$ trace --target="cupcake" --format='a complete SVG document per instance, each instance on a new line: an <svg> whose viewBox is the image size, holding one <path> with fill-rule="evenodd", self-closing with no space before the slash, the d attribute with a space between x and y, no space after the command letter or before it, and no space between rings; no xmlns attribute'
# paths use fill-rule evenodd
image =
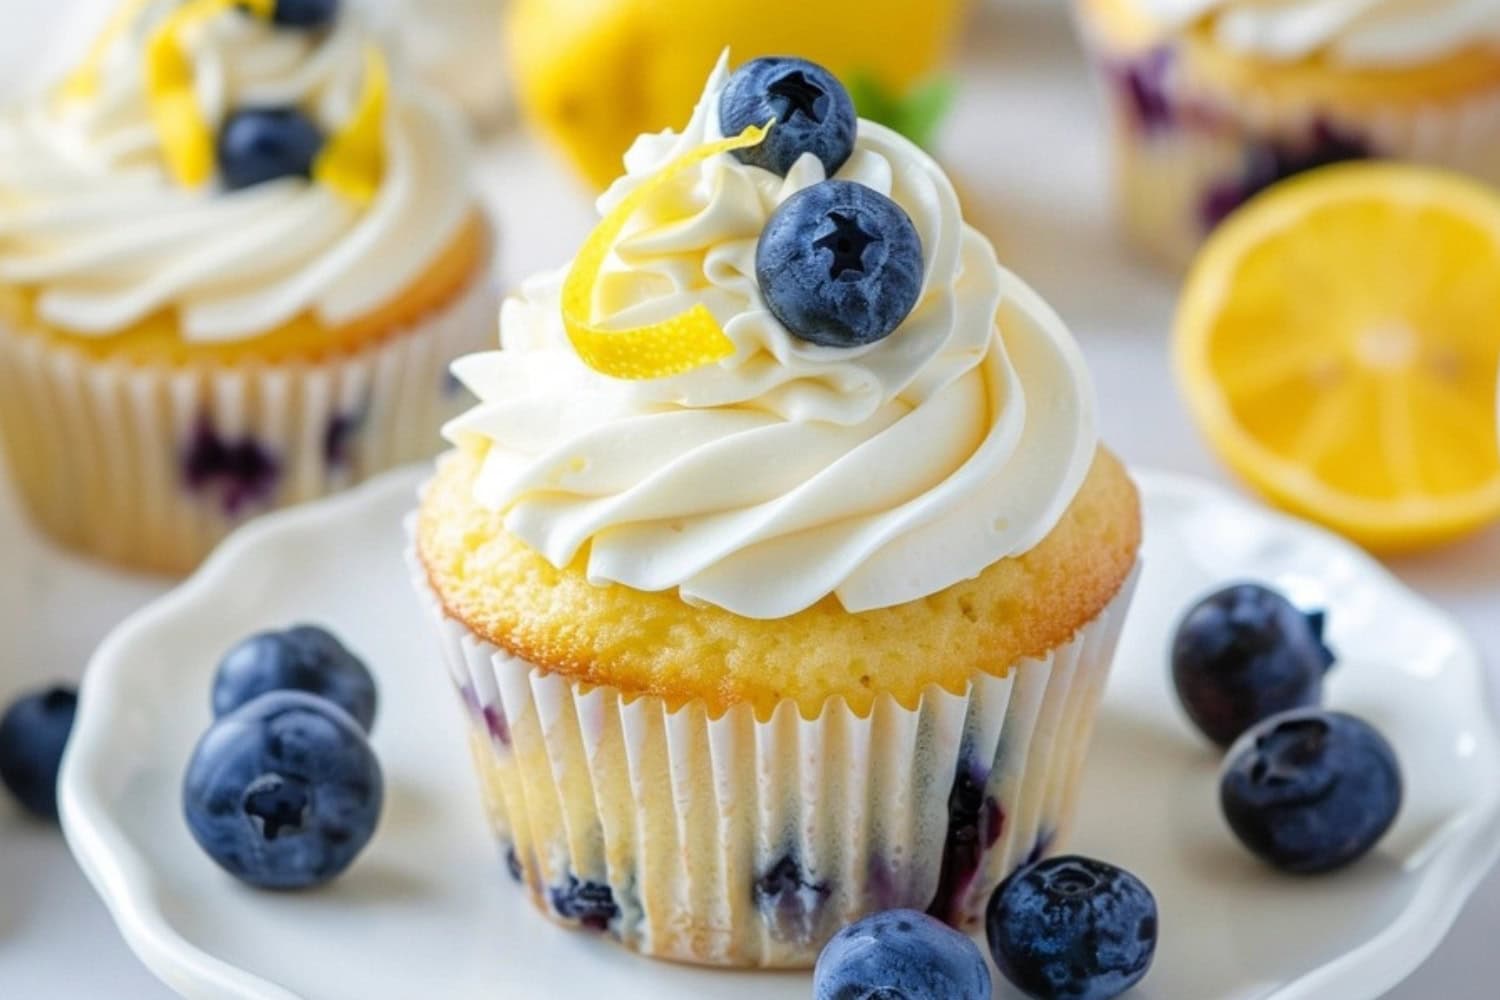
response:
<svg viewBox="0 0 1500 1000"><path fill-rule="evenodd" d="M729 74L722 60L685 130L641 137L626 156L626 173L601 197L601 223L564 272L535 277L501 307L501 350L460 360L454 371L481 401L446 428L451 443L412 520L414 579L436 619L448 672L467 708L473 761L511 872L544 914L664 959L732 967L807 967L838 927L871 911L912 906L972 930L990 892L1017 865L1055 850L1066 837L1089 733L1133 580L1141 528L1136 491L1118 462L1097 445L1091 384L1066 326L969 225L943 169L906 138L855 116L839 81L802 60L762 59Z"/></svg>
<svg viewBox="0 0 1500 1000"><path fill-rule="evenodd" d="M1183 265L1209 231L1244 201L1280 179L1315 167L1350 159L1391 158L1439 164L1500 184L1500 8L1490 0L1370 0L1345 4L1295 0L1076 0L1080 24L1108 98L1122 223L1133 240L1172 265Z"/></svg>
<svg viewBox="0 0 1500 1000"><path fill-rule="evenodd" d="M357 7L334 2L159 0L125 4L86 60L54 94L0 117L0 427L14 480L36 522L61 543L129 566L167 572L188 571L227 532L255 513L317 497L431 453L436 428L459 411L447 363L485 343L495 302L488 275L490 235L469 182L469 145L461 117L439 98L406 80L374 42Z"/></svg>

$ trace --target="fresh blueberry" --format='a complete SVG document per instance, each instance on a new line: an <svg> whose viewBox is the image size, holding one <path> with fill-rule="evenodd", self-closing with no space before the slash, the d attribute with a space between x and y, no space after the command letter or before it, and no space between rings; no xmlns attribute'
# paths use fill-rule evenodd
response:
<svg viewBox="0 0 1500 1000"><path fill-rule="evenodd" d="M1230 827L1247 848L1274 867L1296 874L1317 874L1345 866L1367 853L1391 827L1401 804L1403 787L1399 764L1390 744L1369 724L1348 714L1302 709L1272 717L1245 734L1232 748L1220 783L1221 804Z"/></svg>
<svg viewBox="0 0 1500 1000"><path fill-rule="evenodd" d="M266 632L251 636L231 649L220 663L212 686L212 707L216 717L222 717L266 693L281 690L298 690L329 699L354 718L367 733L372 729L377 707L376 683L364 663L327 631L315 626L300 626L281 632Z"/></svg>
<svg viewBox="0 0 1500 1000"><path fill-rule="evenodd" d="M1227 746L1257 722L1284 710L1321 704L1324 674L1334 662L1334 655L1323 642L1324 613L1303 614L1280 594L1258 584L1239 584L1214 593L1192 608L1178 628L1171 655L1174 684L1187 714L1207 737L1222 746Z"/></svg>
<svg viewBox="0 0 1500 1000"><path fill-rule="evenodd" d="M801 156L810 152L822 162L826 176L832 177L852 154L858 122L852 99L839 81L823 67L802 59L786 57L765 57L748 62L733 74L720 98L720 125L723 135L735 136L752 126L763 126L774 119L775 123L761 144L733 152L741 161L785 176Z"/></svg>
<svg viewBox="0 0 1500 1000"><path fill-rule="evenodd" d="M870 188L853 182L832 180L813 185L789 197L770 218L757 246L756 275L768 308L793 336L827 347L850 348L874 343L892 334L914 308L922 286L924 264L920 238L910 218L898 204Z"/></svg>
<svg viewBox="0 0 1500 1000"><path fill-rule="evenodd" d="M331 25L337 17L340 5L338 0L277 0L274 7L273 20L278 25L312 30L325 28Z"/></svg>
<svg viewBox="0 0 1500 1000"><path fill-rule="evenodd" d="M76 714L77 694L72 688L55 687L23 697L13 703L0 719L0 779L25 809L41 818L57 820L58 812L56 786L60 765Z"/></svg>
<svg viewBox="0 0 1500 1000"><path fill-rule="evenodd" d="M814 1000L990 1000L991 976L979 948L971 939L929 915L910 910L891 910L869 916L840 930L826 945L816 963L814 975Z"/></svg>
<svg viewBox="0 0 1500 1000"><path fill-rule="evenodd" d="M208 855L229 873L253 886L270 889L300 889L325 883L345 871L373 836L383 804L383 781L379 764L357 722L330 701L301 692L267 693L217 721L197 745L184 781L184 812L191 833Z"/></svg>
<svg viewBox="0 0 1500 1000"><path fill-rule="evenodd" d="M220 130L217 145L217 158L223 185L230 190L237 190L288 177L311 177L313 166L326 141L322 130L302 112L293 108L260 108L238 111L229 116Z"/></svg>
<svg viewBox="0 0 1500 1000"><path fill-rule="evenodd" d="M1157 904L1150 890L1133 875L1107 863L1076 856L1062 856L1014 872L992 896L987 913L987 936L997 967L1019 990L1039 1000L1108 1000L1129 990L1147 974L1154 956L1158 931Z"/></svg>

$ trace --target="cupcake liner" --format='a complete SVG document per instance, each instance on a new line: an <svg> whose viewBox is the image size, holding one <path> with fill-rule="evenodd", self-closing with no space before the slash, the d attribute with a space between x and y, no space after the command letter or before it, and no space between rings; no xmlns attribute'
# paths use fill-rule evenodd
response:
<svg viewBox="0 0 1500 1000"><path fill-rule="evenodd" d="M489 343L498 302L485 270L460 297L422 321L351 352L324 361L235 367L143 365L97 360L36 335L0 325L0 427L15 484L36 523L65 545L140 569L177 573L192 569L223 536L254 515L328 494L437 451L439 426L462 408L461 394L447 374L447 362Z"/></svg>
<svg viewBox="0 0 1500 1000"><path fill-rule="evenodd" d="M1138 244L1173 266L1185 265L1217 223L1260 190L1295 173L1341 160L1379 158L1406 160L1454 169L1500 185L1500 89L1484 89L1460 99L1355 108L1289 100L1258 89L1226 90L1190 71L1184 47L1170 41L1143 51L1123 51L1088 25L1088 16L1080 12L1081 28L1104 95L1114 150L1116 195L1125 232Z"/></svg>
<svg viewBox="0 0 1500 1000"><path fill-rule="evenodd" d="M647 955L678 961L735 967L808 967L836 929L871 912L899 907L927 910L969 931L980 925L988 895L1015 867L1048 853L1067 835L1091 727L1136 578L1070 642L1045 657L1020 662L1004 677L984 675L960 695L932 687L912 710L883 695L865 716L834 699L812 720L785 701L765 720L741 705L714 719L699 702L673 708L657 697L629 697L611 687L591 687L540 669L484 640L445 612L414 553L410 559L415 584L436 622L447 670L463 701L485 802L512 874L546 915L562 923L600 931Z"/></svg>

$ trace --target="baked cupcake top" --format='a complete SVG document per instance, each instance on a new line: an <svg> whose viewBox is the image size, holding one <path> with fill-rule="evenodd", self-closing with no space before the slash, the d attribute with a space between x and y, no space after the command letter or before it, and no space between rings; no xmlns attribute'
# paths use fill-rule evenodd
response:
<svg viewBox="0 0 1500 1000"><path fill-rule="evenodd" d="M156 313L176 309L182 338L190 342L231 342L255 337L305 314L332 328L377 311L414 282L457 236L474 212L466 126L453 108L388 63L357 4L328 0L126 0L89 57L57 92L0 118L0 283L35 290L35 314L44 322L81 337L106 337L122 333Z"/></svg>
<svg viewBox="0 0 1500 1000"><path fill-rule="evenodd" d="M1078 491L1097 450L1092 390L1079 351L1057 315L997 261L992 244L964 222L955 190L939 166L911 142L877 124L855 120L843 89L819 67L796 60L756 60L731 77L722 59L685 130L641 137L626 156L626 174L599 199L604 222L570 267L530 280L501 310L502 350L462 359L453 370L482 401L445 430L450 439L485 455L473 490L480 505L505 513L506 528L559 568L586 553L588 578L647 591L677 590L683 599L762 619L790 616L833 593L851 613L892 606L935 594L1039 543L1055 527ZM761 136L755 123L782 118Z"/></svg>
<svg viewBox="0 0 1500 1000"><path fill-rule="evenodd" d="M1160 26L1174 31L1201 23L1223 47L1243 55L1275 61L1296 61L1319 56L1357 67L1413 65L1478 47L1500 47L1500 4L1493 0L1134 0L1137 5Z"/></svg>

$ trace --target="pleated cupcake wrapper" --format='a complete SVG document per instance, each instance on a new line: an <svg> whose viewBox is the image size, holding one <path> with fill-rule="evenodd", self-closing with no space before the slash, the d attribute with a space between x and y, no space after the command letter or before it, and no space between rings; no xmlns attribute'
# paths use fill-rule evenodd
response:
<svg viewBox="0 0 1500 1000"><path fill-rule="evenodd" d="M226 534L253 515L327 495L385 470L433 454L440 444L438 428L463 407L462 393L446 373L449 360L492 343L497 299L486 272L446 308L399 332L327 361L233 367L142 365L97 360L0 323L0 423L13 480L36 522L63 544L137 568L176 573L190 570Z"/></svg>
<svg viewBox="0 0 1500 1000"><path fill-rule="evenodd" d="M1358 143L1369 157L1405 160L1456 169L1493 184L1500 184L1500 87L1479 91L1466 98L1412 105L1337 109L1312 102L1294 104L1263 90L1228 91L1196 76L1184 67L1179 48L1169 43L1148 51L1120 52L1079 18L1110 116L1119 209L1127 234L1173 266L1187 263L1212 227L1205 209L1218 194L1242 184L1280 148L1294 157L1333 140Z"/></svg>
<svg viewBox="0 0 1500 1000"><path fill-rule="evenodd" d="M628 698L613 688L585 686L522 661L479 637L445 612L413 555L414 580L436 622L448 671L466 706L472 751L488 810L512 874L551 919L609 934L644 954L691 963L746 967L808 967L837 928L870 912L903 906L929 910L970 931L980 926L988 895L1015 867L1052 850L1067 836L1085 752L1135 577L1101 615L1049 656L1020 663L1004 678L986 675L960 695L931 687L914 710L883 696L865 716L831 700L814 720L803 719L789 701L762 722L744 705L712 719L700 703L671 709L657 697Z"/></svg>

